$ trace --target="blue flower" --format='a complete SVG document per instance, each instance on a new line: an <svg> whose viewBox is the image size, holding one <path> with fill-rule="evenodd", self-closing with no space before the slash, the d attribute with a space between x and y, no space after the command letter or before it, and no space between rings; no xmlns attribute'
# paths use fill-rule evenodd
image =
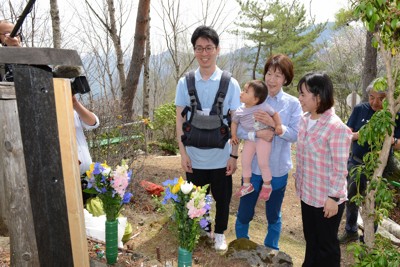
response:
<svg viewBox="0 0 400 267"><path fill-rule="evenodd" d="M167 203L169 199L173 199L174 201L178 202L178 195L174 194L171 192L169 187L168 186L165 190L165 195L163 199L162 204L167 204ZM170 179L169 181L171 181Z"/></svg>
<svg viewBox="0 0 400 267"><path fill-rule="evenodd" d="M173 180L171 179L172 180L167 180L162 183L163 186L173 186L177 184L178 182L178 178L174 178Z"/></svg>
<svg viewBox="0 0 400 267"><path fill-rule="evenodd" d="M124 204L130 203L129 202L130 200L133 195L132 193L128 192L126 192L123 197L122 202Z"/></svg>

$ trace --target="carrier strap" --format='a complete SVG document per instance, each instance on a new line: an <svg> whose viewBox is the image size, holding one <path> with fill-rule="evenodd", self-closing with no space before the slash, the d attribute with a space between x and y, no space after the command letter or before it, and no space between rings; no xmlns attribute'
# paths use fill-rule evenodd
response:
<svg viewBox="0 0 400 267"><path fill-rule="evenodd" d="M227 93L229 86L231 75L228 71L223 71L220 82L218 91L217 91L212 108L209 115L220 115L222 119L223 107L223 103ZM195 71L191 71L185 74L185 76L188 90L190 99L191 111L198 110L202 110L201 104L198 97L197 91L195 87ZM190 121L192 120L194 112L191 112L191 116L189 120ZM188 110L186 110L185 114L181 115L185 116Z"/></svg>

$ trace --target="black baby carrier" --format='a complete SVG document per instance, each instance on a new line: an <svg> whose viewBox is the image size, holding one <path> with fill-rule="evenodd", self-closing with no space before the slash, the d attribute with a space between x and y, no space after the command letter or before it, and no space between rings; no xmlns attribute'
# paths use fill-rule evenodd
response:
<svg viewBox="0 0 400 267"><path fill-rule="evenodd" d="M184 146L191 146L204 149L215 148L223 149L230 136L229 126L222 119L227 118L229 122L229 110L226 116L223 115L223 103L228 89L231 76L230 72L223 71L218 90L211 110L208 116L199 113L202 109L195 86L195 74L193 70L185 75L190 98L190 107L186 107L181 114L183 118L189 110L191 111L189 120L185 121L182 126L183 134L181 137L182 142Z"/></svg>

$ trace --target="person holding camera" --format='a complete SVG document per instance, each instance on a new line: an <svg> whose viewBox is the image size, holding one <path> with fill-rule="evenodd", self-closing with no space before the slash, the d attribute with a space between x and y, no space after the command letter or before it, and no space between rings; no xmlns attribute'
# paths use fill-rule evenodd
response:
<svg viewBox="0 0 400 267"><path fill-rule="evenodd" d="M16 46L20 47L21 45L21 39L19 35L18 35L14 37L10 37L10 33L11 33L14 27L14 24L6 20L0 20L0 42L2 46Z"/></svg>
<svg viewBox="0 0 400 267"><path fill-rule="evenodd" d="M10 33L11 33L14 27L14 24L6 20L0 20L0 42L1 46L10 46L21 47L21 39L19 35L18 35L14 37L10 37ZM4 64L0 63L0 81L4 81L11 82L13 81L13 75L11 65L7 64Z"/></svg>
<svg viewBox="0 0 400 267"><path fill-rule="evenodd" d="M90 167L92 161L85 135L84 134L84 129L89 130L96 129L100 125L98 117L94 113L90 111L78 101L74 94L72 97L73 102L74 114L74 123L76 131L76 139L77 143L80 172L81 175L85 173Z"/></svg>
<svg viewBox="0 0 400 267"><path fill-rule="evenodd" d="M85 173L89 168L92 161L87 142L83 130L91 130L97 128L100 124L97 116L81 104L77 99L75 95L76 92L73 92L72 100L74 111L74 124L76 131L76 137L78 152L78 156L80 172L81 175ZM0 20L0 42L2 46L10 46L21 47L21 39L19 35L13 38L9 36L15 25L7 20ZM0 64L0 81L4 81L13 82L13 74L12 70L8 64ZM87 93L90 89L83 91L80 88L79 93ZM76 73L75 67L71 72ZM62 70L65 74L68 70ZM61 77L63 76L59 73L56 73ZM84 196L84 203L85 201L85 194Z"/></svg>

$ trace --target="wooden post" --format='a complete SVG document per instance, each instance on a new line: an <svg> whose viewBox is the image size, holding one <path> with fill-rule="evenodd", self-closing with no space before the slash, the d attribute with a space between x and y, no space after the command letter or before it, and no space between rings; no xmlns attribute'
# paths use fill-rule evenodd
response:
<svg viewBox="0 0 400 267"><path fill-rule="evenodd" d="M70 81L65 79L54 79L56 111L57 115L62 167L65 179L64 180L68 216L72 247L72 251L74 259L74 266L86 266L89 261L87 243L87 239L81 237L86 237L85 224L83 210L83 202L81 189L80 174L78 160L74 119Z"/></svg>
<svg viewBox="0 0 400 267"><path fill-rule="evenodd" d="M3 128L0 128L0 163L0 214L2 218L7 224L10 236L11 266L39 266L39 260L37 250L36 241L30 201L27 182L27 178L19 125L16 99L13 84L11 83L0 83L0 124Z"/></svg>
<svg viewBox="0 0 400 267"><path fill-rule="evenodd" d="M28 48L2 47L0 51L0 63L14 64L14 83L19 117L20 139L15 135L15 139L22 140L22 146L12 146L8 143L3 143L0 147L0 155L16 148L23 152L24 166L18 165L18 169L24 169L29 194L21 194L26 197L30 197L32 223L27 222L34 230L29 231L36 239L36 251L39 261L30 266L89 266L89 261L84 223L84 219L75 135L72 106L71 91L67 80L59 79L53 80L53 75L48 65L75 66L81 66L82 62L76 51L72 50L43 48ZM4 172L2 167L0 171L0 178L6 182L0 185L0 194L5 185L9 175ZM18 220L27 216L23 210L14 213ZM17 237L22 234L25 228L20 228L13 235ZM6 201L6 205L0 204L0 211L4 211L3 207L13 209ZM10 125L17 124L17 119L5 122ZM0 167L7 165L6 161L0 159ZM11 196L5 195L10 203L14 203ZM4 131L0 126L0 134L6 136ZM24 173L15 171L15 175L23 175ZM22 245L28 238L20 241ZM10 222L10 228L15 226ZM17 264L12 266L25 266ZM14 253L11 248L12 258ZM5 190L14 191L6 188Z"/></svg>
<svg viewBox="0 0 400 267"><path fill-rule="evenodd" d="M73 140L75 131L72 117L72 101L70 97L64 100L66 87L62 87L60 94L56 93L53 84L53 74L45 69L24 65L14 65L14 80L18 105L18 109L27 173L39 258L41 266L88 266L89 263L84 225L82 200L80 190L80 185L76 187L79 175L76 152L76 145ZM75 191L68 201L66 194ZM67 209L67 205L73 210L69 213ZM65 112L62 114L57 114L56 107L58 112ZM73 187L66 190L66 186ZM59 102L56 105L56 97ZM60 144L59 136L62 140Z"/></svg>

